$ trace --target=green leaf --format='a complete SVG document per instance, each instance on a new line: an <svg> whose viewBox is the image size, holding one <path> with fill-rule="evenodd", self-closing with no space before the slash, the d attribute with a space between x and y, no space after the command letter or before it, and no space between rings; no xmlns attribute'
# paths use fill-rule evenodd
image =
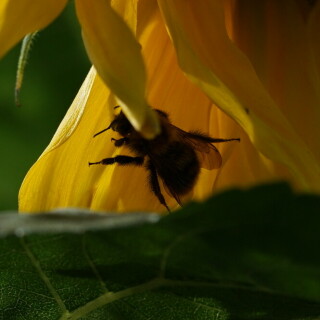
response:
<svg viewBox="0 0 320 320"><path fill-rule="evenodd" d="M219 319L320 319L320 257L319 253L320 197L312 195L296 195L285 185L268 185L245 191L234 190L216 196L202 204L192 204L179 211L159 220L156 215L133 214L131 221L125 216L91 216L81 213L79 220L75 214L70 218L56 214L51 217L52 227L48 226L51 218L46 215L35 217L11 215L15 222L8 223L8 215L0 215L0 233L4 236L0 242L0 319L122 319L139 320L154 319L158 320ZM60 220L67 226L63 229L57 227Z"/></svg>

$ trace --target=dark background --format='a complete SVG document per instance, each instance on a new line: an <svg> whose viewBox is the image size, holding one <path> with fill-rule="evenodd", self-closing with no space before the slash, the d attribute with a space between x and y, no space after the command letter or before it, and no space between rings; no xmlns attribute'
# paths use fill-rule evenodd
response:
<svg viewBox="0 0 320 320"><path fill-rule="evenodd" d="M0 62L0 163L0 210L17 209L17 198L19 189L23 179L28 170L37 159L48 144L81 85L90 67L90 63L88 59L82 42L80 26L76 18L73 2L69 3L63 13L51 24L38 34L33 44L25 71L24 80L21 91L21 107L17 107L14 102L14 89L17 64L20 51L20 43L9 52Z"/></svg>

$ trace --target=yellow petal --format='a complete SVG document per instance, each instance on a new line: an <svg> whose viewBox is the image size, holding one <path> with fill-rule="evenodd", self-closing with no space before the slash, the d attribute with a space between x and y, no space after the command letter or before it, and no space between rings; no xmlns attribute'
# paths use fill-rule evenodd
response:
<svg viewBox="0 0 320 320"><path fill-rule="evenodd" d="M99 74L119 100L124 112L136 130L140 131L146 137L151 138L158 134L160 130L156 115L149 109L145 96L146 74L143 60L140 51L141 49L132 32L122 19L112 8L109 1L105 0L95 0L94 2L87 0L76 0L77 14L82 27L82 32L87 51L91 60L95 66Z"/></svg>
<svg viewBox="0 0 320 320"><path fill-rule="evenodd" d="M132 0L111 0L111 6L121 17L126 23L134 34L136 34L137 20L137 9L139 4L140 6L140 1Z"/></svg>
<svg viewBox="0 0 320 320"><path fill-rule="evenodd" d="M50 143L44 151L41 156L54 149L58 147L66 141L73 133L76 130L85 110L86 105L90 95L95 94L92 92L93 88L93 84L96 77L96 70L92 67L80 89L72 104L58 128Z"/></svg>
<svg viewBox="0 0 320 320"><path fill-rule="evenodd" d="M295 180L297 187L306 190L320 191L320 168L313 154L293 129L263 86L249 60L233 45L228 36L225 28L223 7L221 1L205 0L198 2L190 0L179 0L175 1L159 0L160 5L176 49L180 65L192 81L198 85L214 102L241 125L248 134L251 140L258 149L270 159L280 162L289 168Z"/></svg>
<svg viewBox="0 0 320 320"><path fill-rule="evenodd" d="M147 183L147 171L142 167L138 168L128 167L98 165L89 167L88 162L98 161L104 158L115 156L118 152L125 154L129 151L117 150L110 141L111 137L118 138L115 133L109 131L94 138L93 135L109 125L114 116L112 107L115 103L115 99L99 76L95 76L95 72L92 68L88 76L49 146L29 171L23 182L19 194L19 211L24 212L39 212L64 207L73 207L88 208L92 210L107 211L125 211L144 210L165 211L151 192Z"/></svg>
<svg viewBox="0 0 320 320"><path fill-rule="evenodd" d="M314 138L320 136L320 109L319 78L312 48L306 22L301 14L300 9L295 2L285 0L276 2L258 1L252 3L240 1L235 1L236 5L233 11L231 31L233 40L236 44L248 57L253 65L260 80L294 130L306 143L309 149L313 151L316 158L320 161L320 140ZM314 21L318 26L320 22ZM315 43L320 41L312 41Z"/></svg>
<svg viewBox="0 0 320 320"><path fill-rule="evenodd" d="M26 0L1 0L0 5L0 58L13 46L27 34L41 29L45 27L55 19L65 7L67 0L48 0L44 1L40 0L34 0L30 1Z"/></svg>
<svg viewBox="0 0 320 320"><path fill-rule="evenodd" d="M275 171L274 164L266 159L255 149L245 133L233 120L211 103L207 95L189 80L184 74L178 65L174 48L171 42L160 14L156 7L152 8L149 0L147 10L142 12L138 11L138 21L145 20L139 14L147 13L148 20L140 24L139 39L143 49L142 51L145 61L148 74L148 88L147 93L148 101L155 107L168 112L173 123L184 130L198 130L218 138L241 138L241 143L228 143L215 145L220 150L223 160L222 169L209 171L202 169L194 194L194 199L203 199L220 188L249 186L255 184L287 178L287 173L283 167L281 173Z"/></svg>
<svg viewBox="0 0 320 320"><path fill-rule="evenodd" d="M222 169L202 172L194 193L195 198L202 199L215 190L232 186L243 186L282 178L297 183L297 178L284 167L263 156L250 141L245 131L231 118L216 107L211 100L219 102L251 135L255 144L270 144L270 132L265 133L265 129L271 130L273 123L279 132L271 135L271 139L275 136L286 147L288 136L287 131L290 126L286 121L282 124L283 114L279 111L273 111L278 107L272 100L255 74L249 62L241 53L237 67L251 70L248 75L258 83L251 84L249 80L247 84L251 89L258 88L258 97L253 90L253 105L252 110L243 102L250 98L246 88L244 98L239 92L239 79L235 79L234 84L223 67L215 66L228 86L215 74L209 74L212 66L210 60L205 66L210 71L202 70L203 62L200 58L194 61L200 65L200 76L210 80L206 83L202 83L203 78L199 77L199 71L192 61L182 60L186 63L190 63L191 71L196 71L190 78L193 82L188 79L178 65L175 50L169 37L155 1L149 0L140 0L137 5L130 1L128 6L121 0L114 0L112 5L125 19L140 42L148 76L146 95L152 106L167 111L173 123L185 130L199 130L219 138L232 138L241 137L241 143L228 143L217 145L222 155L223 163ZM164 211L163 207L152 193L148 185L148 174L144 168L113 166L87 166L88 161L96 161L119 154L129 154L127 149L123 148L116 150L109 139L116 134L109 131L93 139L92 135L108 126L113 116L111 111L116 99L105 86L99 77L95 77L92 71L49 147L27 175L20 192L20 210L29 212L51 209L57 207L84 207L96 210L111 210L124 211L141 210ZM176 203L163 192L170 207L176 207ZM278 128L284 125L285 135L282 142ZM219 86L211 93L213 76ZM255 137L255 131L261 125L260 136ZM309 187L309 181L302 172L302 178ZM259 96L267 97L267 101L259 101ZM280 114L281 119L273 119L274 114ZM130 9L134 7L138 10L133 15ZM178 51L180 59L187 58ZM267 110L258 110L262 106L266 106ZM237 74L227 69L233 77ZM249 125L253 114L253 125ZM226 33L223 22L221 29ZM298 151L301 146L299 140L298 136ZM190 47L180 47L190 51ZM301 154L298 163L305 155ZM292 149L297 146L293 142ZM240 65L245 60L245 66ZM235 94L231 93L235 87ZM264 123L265 117L268 125ZM223 40L228 43L228 38ZM183 65L185 70L190 70ZM217 93L218 98L212 93Z"/></svg>
<svg viewBox="0 0 320 320"><path fill-rule="evenodd" d="M148 184L148 177L145 168L110 166L97 166L87 167L87 161L95 161L118 154L128 154L128 149L115 150L109 139L115 135L108 132L93 139L92 135L108 126L112 118L111 108L114 104L114 98L95 74L92 69L49 146L27 175L20 190L20 211L31 212L52 209L58 207L84 207L96 210L115 210L119 211L144 210L162 212L164 208L152 193ZM168 112L174 124L185 130L200 130L213 136L222 138L241 137L241 144L235 143L217 146L221 152L223 159L223 166L220 170L202 171L194 192L194 199L202 199L218 187L223 188L230 186L245 186L274 179L275 175L265 162L260 161L262 156L255 149L237 124L213 105L209 99L200 89L187 79L177 64L176 55L156 3L148 0L147 2L140 1L137 12L139 22L136 27L148 73L147 97L154 107L159 108ZM165 193L163 186L161 188L171 209L177 207L176 202Z"/></svg>

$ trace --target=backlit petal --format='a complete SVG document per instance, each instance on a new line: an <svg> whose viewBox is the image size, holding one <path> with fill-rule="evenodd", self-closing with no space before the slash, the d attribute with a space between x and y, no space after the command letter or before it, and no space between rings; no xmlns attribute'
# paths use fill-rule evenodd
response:
<svg viewBox="0 0 320 320"><path fill-rule="evenodd" d="M125 211L144 210L164 212L164 208L152 192L148 183L148 172L143 167L108 165L87 166L88 162L93 162L119 154L132 155L127 148L115 148L109 139L118 137L115 132L109 131L93 138L93 134L107 127L112 119L116 98L105 85L104 81L122 99L121 95L127 98L123 108L135 106L130 117L141 126L143 114L148 105L168 112L173 123L184 130L199 130L218 138L241 138L241 143L233 142L216 145L221 152L223 163L221 169L208 171L203 169L193 193L194 199L203 199L213 192L227 187L244 186L281 179L289 181L299 189L319 191L319 168L316 160L319 129L313 130L317 115L317 77L315 71L319 66L319 49L317 40L319 5L311 12L286 7L287 2L263 1L251 4L253 11L243 1L225 0L223 9L220 1L160 0L161 13L156 0L112 0L111 5L117 14L109 7L109 2L100 0L90 4L88 0L77 0L78 11L90 54L103 80L92 70L49 146L27 175L20 192L20 210L30 212L62 207L86 207L94 210L113 211ZM264 30L264 26L287 36L284 40L278 34L273 38L275 42L270 44ZM301 74L301 79L293 73L294 63L300 57L311 61L303 61L297 68ZM161 189L170 207L177 207L176 201L168 196L161 184ZM282 21L278 16L279 9L288 11L288 17ZM293 47L296 41L307 46L305 50ZM129 42L129 46L120 43L114 36ZM121 52L118 58L116 49L109 48L111 42ZM137 121L133 112L142 113ZM106 25L104 20L110 13L111 17ZM134 49L131 57L129 49L132 43ZM136 71L135 60L142 69ZM297 13L304 11L303 20ZM299 109L303 101L307 107ZM130 83L132 79L143 84ZM108 54L112 59L105 63ZM302 123L296 120L300 114ZM304 118L303 110L309 114ZM298 20L294 27L292 20ZM283 65L281 59L288 59ZM314 135L316 141L309 140Z"/></svg>
<svg viewBox="0 0 320 320"><path fill-rule="evenodd" d="M173 123L184 130L199 130L218 138L241 138L240 145L236 142L221 144L215 144L222 154L223 164L222 169L209 171L203 169L196 185L194 195L196 199L202 199L210 194L218 188L222 188L238 186L248 186L253 184L286 178L287 172L283 167L281 173L275 171L273 163L265 158L255 149L245 133L237 123L214 105L203 91L188 79L179 67L177 61L175 51L167 32L160 13L156 8L151 8L151 0L145 1L149 7L141 13L138 9L138 21L144 20L139 14L148 13L148 23L138 25L139 41L142 45L142 51L145 61L148 74L148 99L152 106L168 112Z"/></svg>
<svg viewBox="0 0 320 320"><path fill-rule="evenodd" d="M118 98L123 110L134 127L146 137L151 138L158 134L160 130L155 114L151 111L145 98L146 78L144 63L141 54L141 48L127 24L124 21L112 8L109 1L105 0L96 0L93 2L89 0L77 0L76 4L78 17L82 27L82 32L87 51L100 76L112 91Z"/></svg>
<svg viewBox="0 0 320 320"><path fill-rule="evenodd" d="M82 117L90 95L94 95L93 89L93 85L96 77L96 71L92 67L86 78L72 104L58 128L50 143L44 151L42 156L46 153L58 147L66 141L73 133L76 129Z"/></svg>
<svg viewBox="0 0 320 320"><path fill-rule="evenodd" d="M93 138L93 135L109 125L114 116L112 107L115 103L115 99L99 76L95 75L94 69L92 69L47 149L29 171L23 182L19 194L19 212L36 212L50 210L59 207L72 207L87 208L100 211L123 211L146 210L163 211L163 207L159 204L147 185L147 173L143 167L137 168L127 167L98 165L89 167L88 162L98 161L104 158L114 156L120 152L124 154L129 153L123 150L116 149L110 141L111 137L117 138L116 132L110 131Z"/></svg>
<svg viewBox="0 0 320 320"><path fill-rule="evenodd" d="M42 29L52 22L60 13L64 8L68 0L34 0L30 1L26 0L0 0L0 58L12 47L27 34Z"/></svg>
<svg viewBox="0 0 320 320"><path fill-rule="evenodd" d="M268 158L281 163L289 168L295 181L296 186L305 190L319 191L320 168L314 156L304 142L294 130L263 86L249 60L230 40L226 32L224 18L224 13L221 1L205 0L198 2L190 0L179 0L175 1L159 0L159 2L176 49L180 65L192 81L198 85L217 105L239 123L248 134L254 145Z"/></svg>
<svg viewBox="0 0 320 320"><path fill-rule="evenodd" d="M232 39L236 44L249 58L260 80L294 130L306 143L309 149L313 151L316 158L320 161L320 141L314 137L320 136L320 108L319 75L314 54L308 33L307 23L302 16L298 6L295 2L290 0L278 1L264 1L248 2L231 0L234 5L232 12ZM319 42L317 32L317 41L313 40L315 44ZM315 20L313 24L320 26ZM304 112L301 118L302 109ZM313 26L314 31L317 26Z"/></svg>

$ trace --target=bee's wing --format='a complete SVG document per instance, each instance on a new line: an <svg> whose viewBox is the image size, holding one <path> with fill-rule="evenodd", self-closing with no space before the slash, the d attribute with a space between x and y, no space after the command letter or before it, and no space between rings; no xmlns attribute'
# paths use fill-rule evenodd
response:
<svg viewBox="0 0 320 320"><path fill-rule="evenodd" d="M208 139L212 139L203 135L199 133L187 132L173 125L172 126L173 128L184 142L189 144L195 151L200 162L200 167L209 170L216 169L220 168L222 163L222 158L217 148L208 141Z"/></svg>
<svg viewBox="0 0 320 320"><path fill-rule="evenodd" d="M163 183L164 188L168 195L174 198L181 207L182 207L182 203L180 198L178 194L168 185L164 182Z"/></svg>
<svg viewBox="0 0 320 320"><path fill-rule="evenodd" d="M198 157L202 168L209 170L216 169L220 168L222 163L222 158L218 150L213 145L209 144L210 145L210 149L209 152L205 152L197 150L196 151Z"/></svg>

